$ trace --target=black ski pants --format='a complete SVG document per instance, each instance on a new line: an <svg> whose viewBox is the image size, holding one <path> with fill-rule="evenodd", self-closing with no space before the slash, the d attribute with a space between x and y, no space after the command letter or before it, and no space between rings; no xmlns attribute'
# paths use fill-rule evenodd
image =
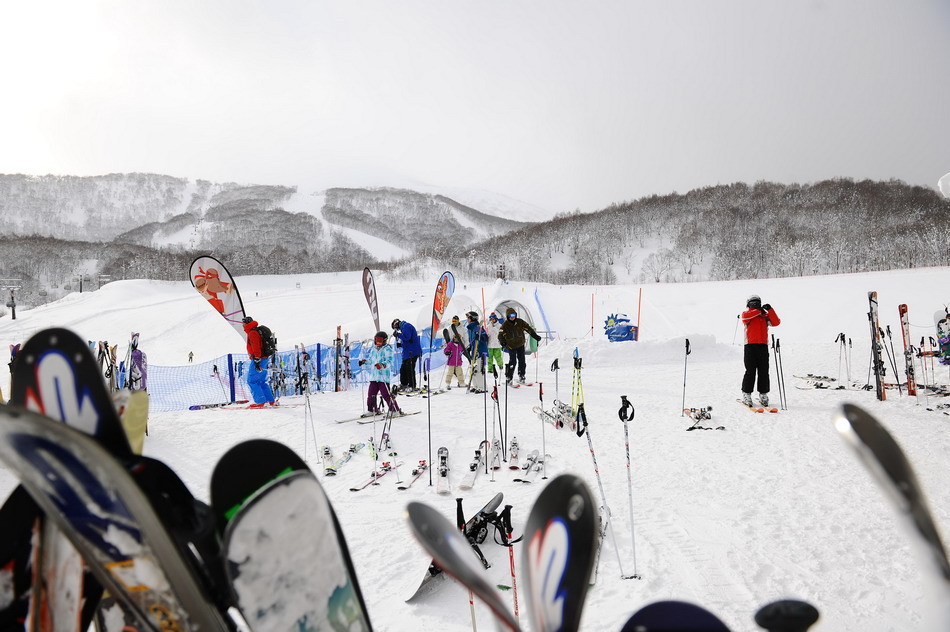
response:
<svg viewBox="0 0 950 632"><path fill-rule="evenodd" d="M745 373L742 382L742 391L746 393L752 393L757 377L759 393L768 393L770 389L768 344L746 344L744 348L744 359Z"/></svg>
<svg viewBox="0 0 950 632"><path fill-rule="evenodd" d="M403 388L412 389L416 389L416 362L419 357L412 357L410 358L404 358L400 367L400 384Z"/></svg>
<svg viewBox="0 0 950 632"><path fill-rule="evenodd" d="M508 363L506 366L506 379L510 381L514 375L516 363L517 363L518 374L520 378L524 379L526 374L526 366L525 347L521 346L514 348L508 348Z"/></svg>

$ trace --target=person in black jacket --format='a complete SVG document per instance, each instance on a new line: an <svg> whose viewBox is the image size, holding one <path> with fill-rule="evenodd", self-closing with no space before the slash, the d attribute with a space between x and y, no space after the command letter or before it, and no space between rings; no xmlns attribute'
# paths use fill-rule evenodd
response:
<svg viewBox="0 0 950 632"><path fill-rule="evenodd" d="M530 324L517 316L517 311L510 307L505 312L506 316L505 321L500 330L499 337L503 347L507 349L509 356L509 360L506 366L506 378L509 383L513 380L516 363L518 372L518 383L522 385L525 381L526 368L525 347L525 332L539 342L540 337Z"/></svg>

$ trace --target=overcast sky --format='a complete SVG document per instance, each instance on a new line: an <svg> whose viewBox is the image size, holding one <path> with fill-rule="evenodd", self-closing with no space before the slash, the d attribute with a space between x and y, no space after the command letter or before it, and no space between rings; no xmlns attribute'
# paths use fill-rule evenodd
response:
<svg viewBox="0 0 950 632"><path fill-rule="evenodd" d="M812 182L831 177L898 179L932 188L950 168L950 7L948 0L714 0L642 2L523 0L342 1L124 0L91 2L30 0L0 3L0 173L91 175L139 171L218 181L299 185L302 190L340 186L410 186L416 184L489 190L556 210L597 210L613 202L736 181Z"/></svg>

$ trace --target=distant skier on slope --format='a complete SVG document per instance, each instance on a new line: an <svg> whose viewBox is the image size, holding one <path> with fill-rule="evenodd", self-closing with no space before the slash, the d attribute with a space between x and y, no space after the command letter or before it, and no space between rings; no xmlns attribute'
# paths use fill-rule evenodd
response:
<svg viewBox="0 0 950 632"><path fill-rule="evenodd" d="M751 394L757 380L760 405L768 407L768 395L770 388L768 343L769 339L768 326L777 326L782 322L770 304L763 305L758 295L751 295L747 301L747 310L742 313L740 317L745 328L744 364L745 371L742 383L742 402L749 407L753 406Z"/></svg>
<svg viewBox="0 0 950 632"><path fill-rule="evenodd" d="M271 357L264 355L263 342L258 328L259 323L247 315L242 322L247 338L246 348L249 356L250 355L247 381L254 403L248 407L253 408L262 408L266 405L276 406L274 394L268 382L268 373L267 368Z"/></svg>
<svg viewBox="0 0 950 632"><path fill-rule="evenodd" d="M358 361L359 366L369 364L368 373L369 385L367 395L367 411L361 416L368 417L381 413L377 396L381 397L391 411L398 414L401 410L392 398L389 391L394 353L391 347L386 344L388 337L385 332L379 331L374 335L374 345L366 352L366 356Z"/></svg>

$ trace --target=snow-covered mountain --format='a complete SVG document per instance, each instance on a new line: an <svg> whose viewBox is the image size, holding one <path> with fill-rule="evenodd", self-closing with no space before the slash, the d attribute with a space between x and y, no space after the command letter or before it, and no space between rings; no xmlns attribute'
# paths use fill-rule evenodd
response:
<svg viewBox="0 0 950 632"><path fill-rule="evenodd" d="M213 251L248 237L244 228L252 228L250 242L262 246L286 245L288 235L301 234L313 239L312 248L335 238L367 250L373 259L387 260L434 248L446 249L497 236L529 225L518 217L544 218L544 210L485 192L470 193L460 202L431 187L425 192L391 188L332 188L325 191L303 191L294 186L217 183L161 175L131 173L89 177L0 175L0 206L7 234L40 236L94 242L119 242L151 247Z"/></svg>

